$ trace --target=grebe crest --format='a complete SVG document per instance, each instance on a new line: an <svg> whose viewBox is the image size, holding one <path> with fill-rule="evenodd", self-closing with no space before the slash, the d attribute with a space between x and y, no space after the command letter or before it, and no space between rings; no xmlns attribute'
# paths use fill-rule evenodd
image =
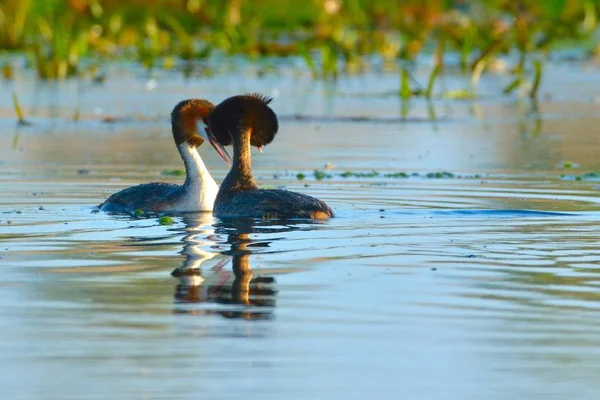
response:
<svg viewBox="0 0 600 400"><path fill-rule="evenodd" d="M274 99L258 93L253 93L230 97L215 107L210 116L210 122L211 132L219 143L224 146L232 144L232 135L244 131L251 130L251 134L250 145L257 147L262 147L268 145L273 141L278 130L278 120L276 115L272 109L268 106Z"/></svg>

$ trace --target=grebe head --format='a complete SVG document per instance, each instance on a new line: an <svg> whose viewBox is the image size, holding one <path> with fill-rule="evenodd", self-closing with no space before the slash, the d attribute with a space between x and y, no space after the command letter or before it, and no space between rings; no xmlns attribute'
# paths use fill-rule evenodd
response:
<svg viewBox="0 0 600 400"><path fill-rule="evenodd" d="M200 146L205 140L210 143L225 162L231 164L231 158L228 152L217 142L209 135L208 124L209 116L215 107L210 101L199 99L188 99L180 102L175 106L171 114L172 133L177 146L187 142L191 146L196 147Z"/></svg>
<svg viewBox="0 0 600 400"><path fill-rule="evenodd" d="M260 149L264 146L272 142L278 130L278 120L275 113L268 105L273 99L257 93L252 94L239 95L228 98L215 107L210 115L209 122L211 133L218 143L224 146L232 144L232 138L246 131L250 130L250 144Z"/></svg>

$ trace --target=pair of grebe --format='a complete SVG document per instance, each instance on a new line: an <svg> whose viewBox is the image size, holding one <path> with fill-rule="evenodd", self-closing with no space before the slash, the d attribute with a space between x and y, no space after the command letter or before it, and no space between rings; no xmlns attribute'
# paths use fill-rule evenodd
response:
<svg viewBox="0 0 600 400"><path fill-rule="evenodd" d="M106 212L132 212L139 209L145 212L180 212L213 211L214 216L220 218L275 218L279 219L300 218L323 219L333 217L333 210L322 201L303 194L277 189L260 189L252 175L251 160L251 145L260 149L272 142L278 130L278 119L269 104L273 99L257 94L232 96L216 106L205 100L193 99L180 102L171 113L172 134L186 169L186 179L183 185L160 183L148 183L125 189L110 197L99 207ZM205 166L197 150L204 141L208 141L225 161L231 164L231 169L219 188ZM233 144L233 159L225 147Z"/></svg>

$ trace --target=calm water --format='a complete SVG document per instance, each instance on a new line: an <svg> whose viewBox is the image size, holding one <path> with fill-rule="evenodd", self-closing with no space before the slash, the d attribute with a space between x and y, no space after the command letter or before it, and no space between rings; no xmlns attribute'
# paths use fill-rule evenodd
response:
<svg viewBox="0 0 600 400"><path fill-rule="evenodd" d="M73 82L54 85L32 84L28 75L5 87L5 94L15 88L33 125L15 128L10 96L0 97L0 397L8 399L124 398L141 399L250 398L273 399L421 398L426 399L598 398L600 365L600 216L599 179L574 180L574 176L600 169L600 120L597 100L600 75L595 66L562 64L549 66L544 96L537 111L525 102L496 96L506 77L485 76L478 102L435 101L433 122L427 104L414 100L403 122L400 102L388 93L398 85L396 75L375 74L342 80L337 87L323 86L285 72L260 78L250 70L186 82L175 74L163 74L152 82L128 70L114 70L103 87ZM272 106L281 117L281 131L273 144L254 156L255 173L264 187L282 186L322 198L336 210L338 217L323 223L295 222L224 223L202 213L174 217L175 225L161 226L155 218L135 218L94 213L92 208L116 190L138 183L158 180L178 182L183 178L162 176L161 171L182 168L169 132L168 115L173 105L185 97L205 97L217 102L231 94L259 90L277 97ZM201 153L218 182L224 177L227 168L205 145ZM418 174L409 178L340 176L345 171ZM312 172L327 165L331 177L317 182ZM453 178L428 178L426 173L451 171ZM461 87L460 78L445 78L446 89ZM307 175L304 181L295 179L298 171ZM71 120L77 108L81 120Z"/></svg>

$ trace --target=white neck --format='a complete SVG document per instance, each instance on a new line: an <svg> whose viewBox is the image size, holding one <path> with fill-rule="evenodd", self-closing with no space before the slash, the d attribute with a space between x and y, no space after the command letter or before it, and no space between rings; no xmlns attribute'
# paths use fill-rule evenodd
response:
<svg viewBox="0 0 600 400"><path fill-rule="evenodd" d="M179 205L180 211L212 211L214 200L218 191L218 187L208 171L196 148L186 143L182 143L177 146L184 163L186 172L186 179L183 187L186 195L181 200L181 204Z"/></svg>
<svg viewBox="0 0 600 400"><path fill-rule="evenodd" d="M186 178L185 185L202 184L202 181L207 177L212 179L204 163L197 150L194 146L191 146L187 143L183 143L177 146L184 163L186 172Z"/></svg>

